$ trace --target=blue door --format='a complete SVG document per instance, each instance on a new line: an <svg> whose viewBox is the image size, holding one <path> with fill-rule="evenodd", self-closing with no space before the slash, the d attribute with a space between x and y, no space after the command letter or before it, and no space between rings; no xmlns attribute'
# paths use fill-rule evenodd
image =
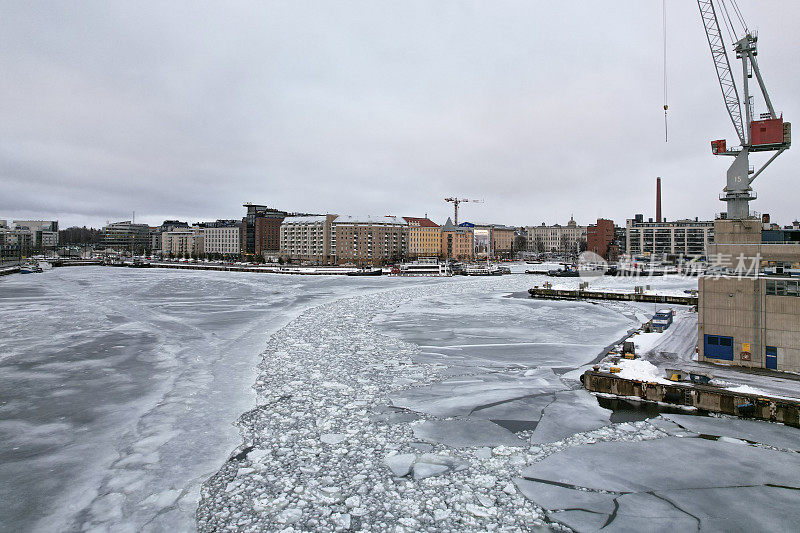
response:
<svg viewBox="0 0 800 533"><path fill-rule="evenodd" d="M777 348L770 346L766 346L766 368L773 369L777 370Z"/></svg>
<svg viewBox="0 0 800 533"><path fill-rule="evenodd" d="M704 357L709 358L732 361L733 359L733 339L734 338L714 335L704 335Z"/></svg>

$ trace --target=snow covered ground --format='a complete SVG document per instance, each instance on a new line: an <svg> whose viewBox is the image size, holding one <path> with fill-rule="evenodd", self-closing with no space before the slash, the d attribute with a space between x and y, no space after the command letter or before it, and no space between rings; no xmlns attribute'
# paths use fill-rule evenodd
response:
<svg viewBox="0 0 800 533"><path fill-rule="evenodd" d="M712 384L738 392L771 396L781 398L800 399L800 383L794 375L773 373L767 374L749 373L735 367L697 362L696 348L698 337L697 315L684 306L671 306L675 311L673 324L664 332L638 333L630 338L636 346L636 352L641 359L631 360L620 360L617 366L621 367L620 377L668 384L666 377L666 368L677 368L688 372L692 370L713 375Z"/></svg>
<svg viewBox="0 0 800 533"><path fill-rule="evenodd" d="M362 278L287 276L222 272L84 268L0 279L0 355L0 479L0 524L12 531L40 530L183 531L345 530L472 530L558 528L560 523L588 529L599 520L623 529L640 500L646 517L663 511L648 495L626 496L614 514L614 493L659 491L655 466L631 488L589 483L579 476L592 461L614 461L650 442L692 439L667 458L695 463L693 453L740 453L772 470L780 460L789 462L784 478L794 473L794 428L739 425L717 430L718 441L695 438L714 431L709 425L664 418L612 424L612 413L578 385L576 372L652 314L650 308L623 302L555 302L521 298L535 277L522 274L487 278ZM730 476L695 498L716 503L720 487L733 491L732 503L751 492L735 493L736 476ZM663 290L683 291L697 280L662 278ZM800 491L768 489L796 509ZM686 488L678 472L672 491ZM678 523L688 516L672 509Z"/></svg>

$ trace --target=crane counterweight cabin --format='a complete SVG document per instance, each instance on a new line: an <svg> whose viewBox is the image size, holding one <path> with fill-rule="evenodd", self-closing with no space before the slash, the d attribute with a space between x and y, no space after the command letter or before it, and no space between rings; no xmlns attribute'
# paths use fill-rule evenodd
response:
<svg viewBox="0 0 800 533"><path fill-rule="evenodd" d="M758 37L748 29L734 0L730 11L725 0L715 0L722 9L718 11L713 0L697 0L723 97L741 147L728 150L726 140L711 141L712 152L716 155L727 155L735 158L727 173L727 184L719 199L727 203L727 218L742 219L749 217L749 201L757 198L750 185L776 157L791 146L791 125L776 114L758 66L756 45ZM719 23L721 17L735 43L733 47L737 58L742 61L743 99L740 98ZM760 115L759 120L753 120L753 107L749 81L754 73L768 111ZM777 152L756 171L750 168L749 153L771 151ZM743 38L735 37L734 21L737 16L743 28ZM729 16L732 10L735 17Z"/></svg>

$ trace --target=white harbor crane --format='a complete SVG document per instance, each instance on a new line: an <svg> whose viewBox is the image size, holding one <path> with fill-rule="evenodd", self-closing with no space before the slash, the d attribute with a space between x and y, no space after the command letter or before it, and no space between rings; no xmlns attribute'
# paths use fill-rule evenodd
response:
<svg viewBox="0 0 800 533"><path fill-rule="evenodd" d="M452 202L454 205L454 223L457 227L458 223L458 207L460 203L465 203L469 202L474 203L483 203L483 200L474 200L462 198L454 197L445 198L445 202Z"/></svg>
<svg viewBox="0 0 800 533"><path fill-rule="evenodd" d="M750 185L773 160L791 146L791 125L776 114L757 63L757 35L750 31L735 0L697 0L724 101L740 143L740 148L728 149L725 140L711 141L712 151L715 155L727 155L735 158L727 173L727 184L719 198L727 204L727 217L733 219L744 219L750 216L749 201L757 198ZM733 43L733 49L742 63L742 80L743 98L740 99L719 23L721 19ZM753 120L753 99L750 93L749 81L754 73L768 112L760 114L760 120ZM776 151L757 171L750 168L749 161L750 152ZM743 121L742 106L745 111Z"/></svg>

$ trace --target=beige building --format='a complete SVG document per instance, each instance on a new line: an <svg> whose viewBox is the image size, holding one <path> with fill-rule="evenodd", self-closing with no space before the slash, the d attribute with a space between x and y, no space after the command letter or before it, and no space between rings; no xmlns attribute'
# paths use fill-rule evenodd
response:
<svg viewBox="0 0 800 533"><path fill-rule="evenodd" d="M459 226L455 226L449 217L446 223L441 229L441 256L445 259L450 259L460 261L473 261L475 254L474 233L472 227Z"/></svg>
<svg viewBox="0 0 800 533"><path fill-rule="evenodd" d="M795 230L775 230L756 218L742 219L722 219L715 221L715 242L711 247L711 258L716 265L728 267L728 275L699 277L698 334L699 360L751 367L800 372L800 278L781 275L765 275L765 267L775 272L799 263L800 259L800 242L793 240L798 236Z"/></svg>
<svg viewBox="0 0 800 533"><path fill-rule="evenodd" d="M626 224L626 251L632 256L665 256L669 255L690 257L709 256L711 244L714 240L714 222L694 220L660 221L662 222L644 221L642 215L638 215L633 219L627 219Z"/></svg>
<svg viewBox="0 0 800 533"><path fill-rule="evenodd" d="M714 277L704 276L699 279L699 361L724 363L741 366L800 372L800 279L787 277Z"/></svg>
<svg viewBox="0 0 800 533"><path fill-rule="evenodd" d="M225 256L237 256L241 254L241 248L242 232L241 223L237 224L223 225L216 226L210 225L204 228L203 243L205 254L217 254Z"/></svg>
<svg viewBox="0 0 800 533"><path fill-rule="evenodd" d="M336 261L331 252L331 234L332 224L338 215L329 214L322 216L306 216L288 217L283 220L280 227L280 257L288 261L308 262L314 264L332 264Z"/></svg>
<svg viewBox="0 0 800 533"><path fill-rule="evenodd" d="M363 216L365 217L339 216L331 223L331 254L338 264L355 264L361 266L377 266L404 261L408 256L408 226L403 219L391 216L381 217Z"/></svg>
<svg viewBox="0 0 800 533"><path fill-rule="evenodd" d="M427 257L438 257L441 252L441 227L428 218L402 217L408 225L409 235L408 239L409 245L409 256L412 258Z"/></svg>
<svg viewBox="0 0 800 533"><path fill-rule="evenodd" d="M492 252L494 257L510 257L514 251L515 228L501 225L493 225L491 228L491 232Z"/></svg>
<svg viewBox="0 0 800 533"><path fill-rule="evenodd" d="M571 216L566 226L562 226L558 224L548 226L543 223L539 226L530 226L526 227L527 239L527 248L529 252L544 253L574 254L579 252L582 243L586 243L588 226L579 226Z"/></svg>
<svg viewBox="0 0 800 533"><path fill-rule="evenodd" d="M761 219L753 217L746 219L719 219L714 222L715 241L710 247L709 260L716 264L736 268L741 258L759 258L763 267L788 265L796 265L800 259L800 241L785 237L780 233L788 233L795 236L800 232L800 228L783 230L774 230L772 225Z"/></svg>
<svg viewBox="0 0 800 533"><path fill-rule="evenodd" d="M192 255L198 256L205 253L204 238L204 228L192 227L183 229L172 231L162 233L162 253L167 254L172 254L173 256Z"/></svg>

